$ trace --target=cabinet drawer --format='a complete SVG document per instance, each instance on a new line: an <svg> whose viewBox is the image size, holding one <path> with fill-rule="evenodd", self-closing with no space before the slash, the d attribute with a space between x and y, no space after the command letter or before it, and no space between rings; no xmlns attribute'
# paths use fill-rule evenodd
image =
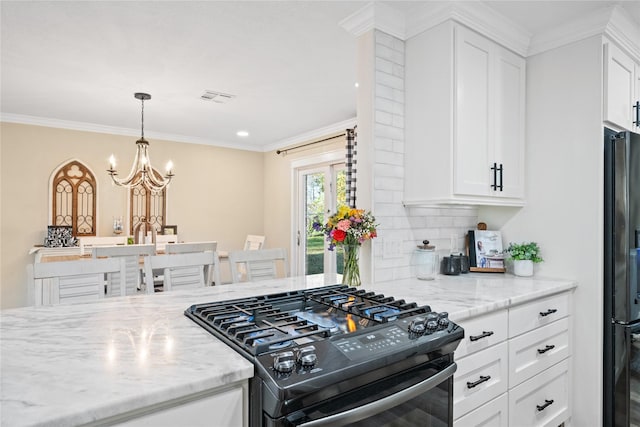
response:
<svg viewBox="0 0 640 427"><path fill-rule="evenodd" d="M509 388L513 387L530 378L569 356L571 353L569 335L569 318L564 318L556 322L517 337L509 341Z"/></svg>
<svg viewBox="0 0 640 427"><path fill-rule="evenodd" d="M569 408L569 392L570 386L569 359L566 359L544 371L538 375L523 383L509 392L509 426L526 426L531 427L544 426L555 427L561 424L571 416L571 412Z"/></svg>
<svg viewBox="0 0 640 427"><path fill-rule="evenodd" d="M507 343L505 342L476 353L472 354L457 361L458 369L454 376L454 382L453 411L455 419L480 406L507 391L508 381L508 354Z"/></svg>
<svg viewBox="0 0 640 427"><path fill-rule="evenodd" d="M491 346L506 340L507 336L507 328L508 314L506 310L503 310L485 315L472 319L456 323L463 327L465 332L465 336L455 351L455 356L456 360L465 356L487 348Z"/></svg>
<svg viewBox="0 0 640 427"><path fill-rule="evenodd" d="M548 324L566 316L569 314L569 292L561 294L527 303L509 310L509 338L513 337L523 333Z"/></svg>
<svg viewBox="0 0 640 427"><path fill-rule="evenodd" d="M462 417L454 421L453 426L458 427L508 427L508 398L506 392L493 400Z"/></svg>

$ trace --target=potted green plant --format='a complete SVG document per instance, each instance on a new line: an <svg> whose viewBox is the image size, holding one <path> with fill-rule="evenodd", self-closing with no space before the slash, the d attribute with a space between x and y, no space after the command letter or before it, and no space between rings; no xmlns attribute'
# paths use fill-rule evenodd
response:
<svg viewBox="0 0 640 427"><path fill-rule="evenodd" d="M536 242L524 242L522 243L510 243L507 252L509 255L509 259L513 261L514 274L518 276L533 276L533 263L538 263L544 261L540 256L540 248Z"/></svg>

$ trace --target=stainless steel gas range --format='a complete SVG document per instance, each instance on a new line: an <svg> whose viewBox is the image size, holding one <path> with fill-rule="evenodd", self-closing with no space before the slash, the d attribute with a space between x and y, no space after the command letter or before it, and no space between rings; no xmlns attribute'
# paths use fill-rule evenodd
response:
<svg viewBox="0 0 640 427"><path fill-rule="evenodd" d="M323 287L233 300L193 305L185 311L186 316L229 345L255 364L255 376L250 381L249 417L251 426L382 426L401 425L426 427L452 425L452 376L456 369L453 353L464 335L464 330L448 319L447 313L435 313L428 307L341 285Z"/></svg>

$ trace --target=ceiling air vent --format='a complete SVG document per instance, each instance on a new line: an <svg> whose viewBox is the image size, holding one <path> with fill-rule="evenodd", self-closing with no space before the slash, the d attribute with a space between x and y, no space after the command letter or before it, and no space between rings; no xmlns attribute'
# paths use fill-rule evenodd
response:
<svg viewBox="0 0 640 427"><path fill-rule="evenodd" d="M227 94L219 92L207 90L199 97L203 100L218 103L226 103L236 97L235 95Z"/></svg>

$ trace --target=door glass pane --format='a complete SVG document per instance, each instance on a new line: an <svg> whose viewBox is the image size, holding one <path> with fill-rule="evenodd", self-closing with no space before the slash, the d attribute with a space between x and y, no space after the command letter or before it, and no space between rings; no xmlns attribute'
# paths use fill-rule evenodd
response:
<svg viewBox="0 0 640 427"><path fill-rule="evenodd" d="M305 272L307 275L312 274L324 273L324 233L313 230L313 224L316 220L324 225L325 219L324 215L325 209L325 182L324 173L320 172L305 174L304 184L305 186L305 204L304 208L305 216Z"/></svg>

